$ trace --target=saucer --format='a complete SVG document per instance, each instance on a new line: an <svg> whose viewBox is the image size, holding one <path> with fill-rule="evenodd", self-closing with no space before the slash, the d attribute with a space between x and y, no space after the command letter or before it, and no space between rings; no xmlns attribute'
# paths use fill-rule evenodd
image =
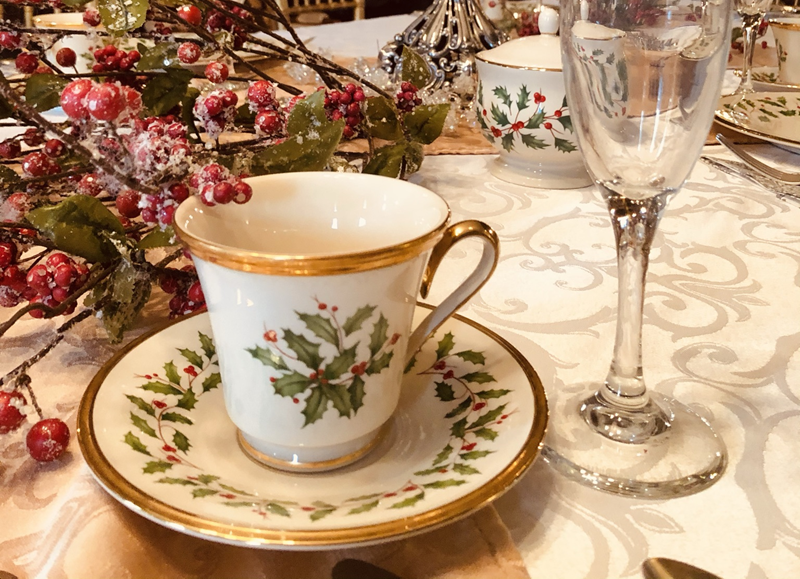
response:
<svg viewBox="0 0 800 579"><path fill-rule="evenodd" d="M721 124L740 133L768 141L787 148L795 152L800 152L800 92L756 92L743 95L730 95L720 98L714 118Z"/></svg>
<svg viewBox="0 0 800 579"><path fill-rule="evenodd" d="M800 86L783 82L778 79L778 67L756 67L752 69L752 79L754 88L758 91L800 91Z"/></svg>
<svg viewBox="0 0 800 579"><path fill-rule="evenodd" d="M287 473L261 466L246 456L237 445L236 428L226 414L208 315L200 314L171 323L136 340L111 359L91 382L79 406L78 437L83 454L97 481L117 500L130 509L173 530L214 541L248 547L290 549L320 549L381 543L430 530L471 514L500 496L530 467L539 452L547 421L547 403L542 385L534 369L508 342L479 324L458 316L448 320L424 346L406 370L400 404L379 444L361 460L345 468L318 474ZM414 315L417 324L429 308L420 305Z"/></svg>

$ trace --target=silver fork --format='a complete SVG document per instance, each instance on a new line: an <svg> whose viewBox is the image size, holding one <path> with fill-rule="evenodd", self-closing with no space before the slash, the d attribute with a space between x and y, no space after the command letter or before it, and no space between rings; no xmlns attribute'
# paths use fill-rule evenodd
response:
<svg viewBox="0 0 800 579"><path fill-rule="evenodd" d="M767 165L755 158L738 146L729 141L726 137L721 134L716 134L716 140L723 145L745 162L760 172L776 180L791 184L800 184L800 173L794 173L781 170L775 168Z"/></svg>

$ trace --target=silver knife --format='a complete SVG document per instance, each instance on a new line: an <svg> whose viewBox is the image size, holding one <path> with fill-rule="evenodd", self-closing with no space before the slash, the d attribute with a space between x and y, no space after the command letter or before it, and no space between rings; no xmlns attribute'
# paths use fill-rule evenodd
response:
<svg viewBox="0 0 800 579"><path fill-rule="evenodd" d="M720 579L718 576L689 564L674 560L665 558L650 558L643 562L643 572L646 579Z"/></svg>
<svg viewBox="0 0 800 579"><path fill-rule="evenodd" d="M744 163L737 161L732 161L712 158L704 155L700 159L710 166L727 174L745 178L754 183L775 194L780 198L787 197L800 201L800 186L787 184L767 176L753 169Z"/></svg>

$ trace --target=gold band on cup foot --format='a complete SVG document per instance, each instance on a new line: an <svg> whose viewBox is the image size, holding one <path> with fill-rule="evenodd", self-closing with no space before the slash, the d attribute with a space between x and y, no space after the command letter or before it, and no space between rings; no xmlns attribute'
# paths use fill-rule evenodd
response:
<svg viewBox="0 0 800 579"><path fill-rule="evenodd" d="M309 473L329 471L349 465L359 460L372 450L385 436L389 427L388 422L379 428L374 438L361 448L349 454L329 460L309 462L299 462L284 460L266 454L256 449L247 441L241 431L237 429L237 440L240 447L248 458L261 465L284 471L300 473Z"/></svg>

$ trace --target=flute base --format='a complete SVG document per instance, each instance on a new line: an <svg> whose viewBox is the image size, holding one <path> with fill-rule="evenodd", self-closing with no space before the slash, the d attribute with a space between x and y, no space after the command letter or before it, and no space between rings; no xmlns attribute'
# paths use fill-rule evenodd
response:
<svg viewBox="0 0 800 579"><path fill-rule="evenodd" d="M659 499L690 495L705 489L719 480L727 465L727 453L723 441L714 431L708 422L686 406L670 398L651 393L651 402L662 409L666 417L666 427L655 429L651 436L636 439L635 443L620 441L603 435L588 424L582 409L594 400L598 385L594 384L570 394L568 399L557 405L551 415L551 424L542 455L553 468L568 478L595 489L618 495L638 498Z"/></svg>

